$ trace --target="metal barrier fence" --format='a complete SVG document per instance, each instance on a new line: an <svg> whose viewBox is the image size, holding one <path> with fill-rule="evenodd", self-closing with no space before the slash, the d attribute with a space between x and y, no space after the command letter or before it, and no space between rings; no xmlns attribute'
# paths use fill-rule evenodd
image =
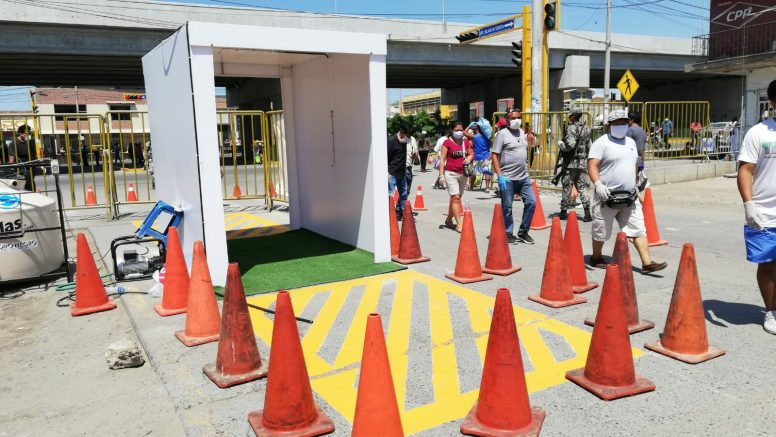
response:
<svg viewBox="0 0 776 437"><path fill-rule="evenodd" d="M268 202L271 209L274 205L275 201L288 202L287 156L283 111L270 111L265 114L265 129L264 142L265 184Z"/></svg>
<svg viewBox="0 0 776 437"><path fill-rule="evenodd" d="M252 198L264 198L266 193L263 172L261 167L264 163L264 153L266 116L263 111L231 111L217 111L219 139L219 151L221 163L223 195L225 199Z"/></svg>
<svg viewBox="0 0 776 437"><path fill-rule="evenodd" d="M648 145L645 151L645 159L706 159L711 155L718 155L726 153L725 147L730 146L717 141L712 145L708 145L707 138L713 137L710 115L710 106L708 101L696 101L694 102L649 102L645 104L642 120L642 126L648 135Z"/></svg>
<svg viewBox="0 0 776 437"><path fill-rule="evenodd" d="M152 191L155 187L152 164L150 134L150 125L147 111L109 111L104 115L105 134L104 153L106 158L104 167L110 168L109 172L114 206L126 203L151 203L156 201L155 196Z"/></svg>

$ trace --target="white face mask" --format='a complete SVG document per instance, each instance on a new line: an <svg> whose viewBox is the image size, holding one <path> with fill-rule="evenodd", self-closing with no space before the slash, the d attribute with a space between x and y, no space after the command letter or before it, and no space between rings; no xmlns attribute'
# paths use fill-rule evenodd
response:
<svg viewBox="0 0 776 437"><path fill-rule="evenodd" d="M457 131L453 132L453 137L457 139L461 139L463 136L464 135L462 131Z"/></svg>
<svg viewBox="0 0 776 437"><path fill-rule="evenodd" d="M625 125L614 125L610 126L610 132L611 136L617 139L621 139L625 137L627 133L628 129L628 125L627 124Z"/></svg>
<svg viewBox="0 0 776 437"><path fill-rule="evenodd" d="M522 121L519 117L518 119L510 120L510 128L514 130L516 130L520 128L522 123Z"/></svg>
<svg viewBox="0 0 776 437"><path fill-rule="evenodd" d="M399 143L404 144L408 142L408 137L406 134L402 137L404 138L396 136Z"/></svg>

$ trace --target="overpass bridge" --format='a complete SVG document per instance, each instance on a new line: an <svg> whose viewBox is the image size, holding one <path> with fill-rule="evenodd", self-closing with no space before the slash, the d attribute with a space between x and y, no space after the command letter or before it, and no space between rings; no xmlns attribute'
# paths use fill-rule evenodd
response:
<svg viewBox="0 0 776 437"><path fill-rule="evenodd" d="M140 58L186 21L195 21L280 27L381 33L388 35L387 84L388 88L443 88L443 103L466 105L471 101L486 101L486 112L492 112L498 98L514 97L519 101L519 70L511 63L510 40L521 38L519 31L470 45L459 45L454 35L474 25L465 24L300 12L268 9L172 3L143 0L0 0L0 7L4 12L0 24L0 85L95 86L144 86ZM692 39L615 34L612 38L612 88L625 69L631 69L641 85L636 100L712 100L712 107L734 108L740 101L739 77L685 72L685 66L702 60L693 54ZM557 83L565 68L567 58L573 55L590 57L590 87L603 88L604 33L560 30L550 34L550 82ZM230 88L249 80L217 66L217 84ZM551 95L551 109L557 109L562 102L562 91ZM267 86L256 86L258 94ZM505 11L505 17L517 11Z"/></svg>

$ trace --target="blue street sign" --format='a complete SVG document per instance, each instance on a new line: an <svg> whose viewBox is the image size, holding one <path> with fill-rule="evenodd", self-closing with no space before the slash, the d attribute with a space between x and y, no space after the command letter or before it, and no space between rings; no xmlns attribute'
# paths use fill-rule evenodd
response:
<svg viewBox="0 0 776 437"><path fill-rule="evenodd" d="M516 18L511 18L500 22L485 26L480 28L479 33L479 37L482 38L486 36L490 36L499 33L511 31L515 28L516 24Z"/></svg>

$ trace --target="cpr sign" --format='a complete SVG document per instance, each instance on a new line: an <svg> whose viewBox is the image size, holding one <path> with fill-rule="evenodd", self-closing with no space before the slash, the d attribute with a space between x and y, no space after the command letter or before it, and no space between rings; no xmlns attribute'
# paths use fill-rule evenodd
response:
<svg viewBox="0 0 776 437"><path fill-rule="evenodd" d="M727 28L739 28L745 25L769 12L776 11L776 6L765 4L772 3L771 0L767 0L762 4L757 4L762 2L755 1L751 2L740 2L734 3L725 9L723 1L717 4L716 14L711 21L715 24L721 25ZM724 2L728 4L733 2Z"/></svg>

